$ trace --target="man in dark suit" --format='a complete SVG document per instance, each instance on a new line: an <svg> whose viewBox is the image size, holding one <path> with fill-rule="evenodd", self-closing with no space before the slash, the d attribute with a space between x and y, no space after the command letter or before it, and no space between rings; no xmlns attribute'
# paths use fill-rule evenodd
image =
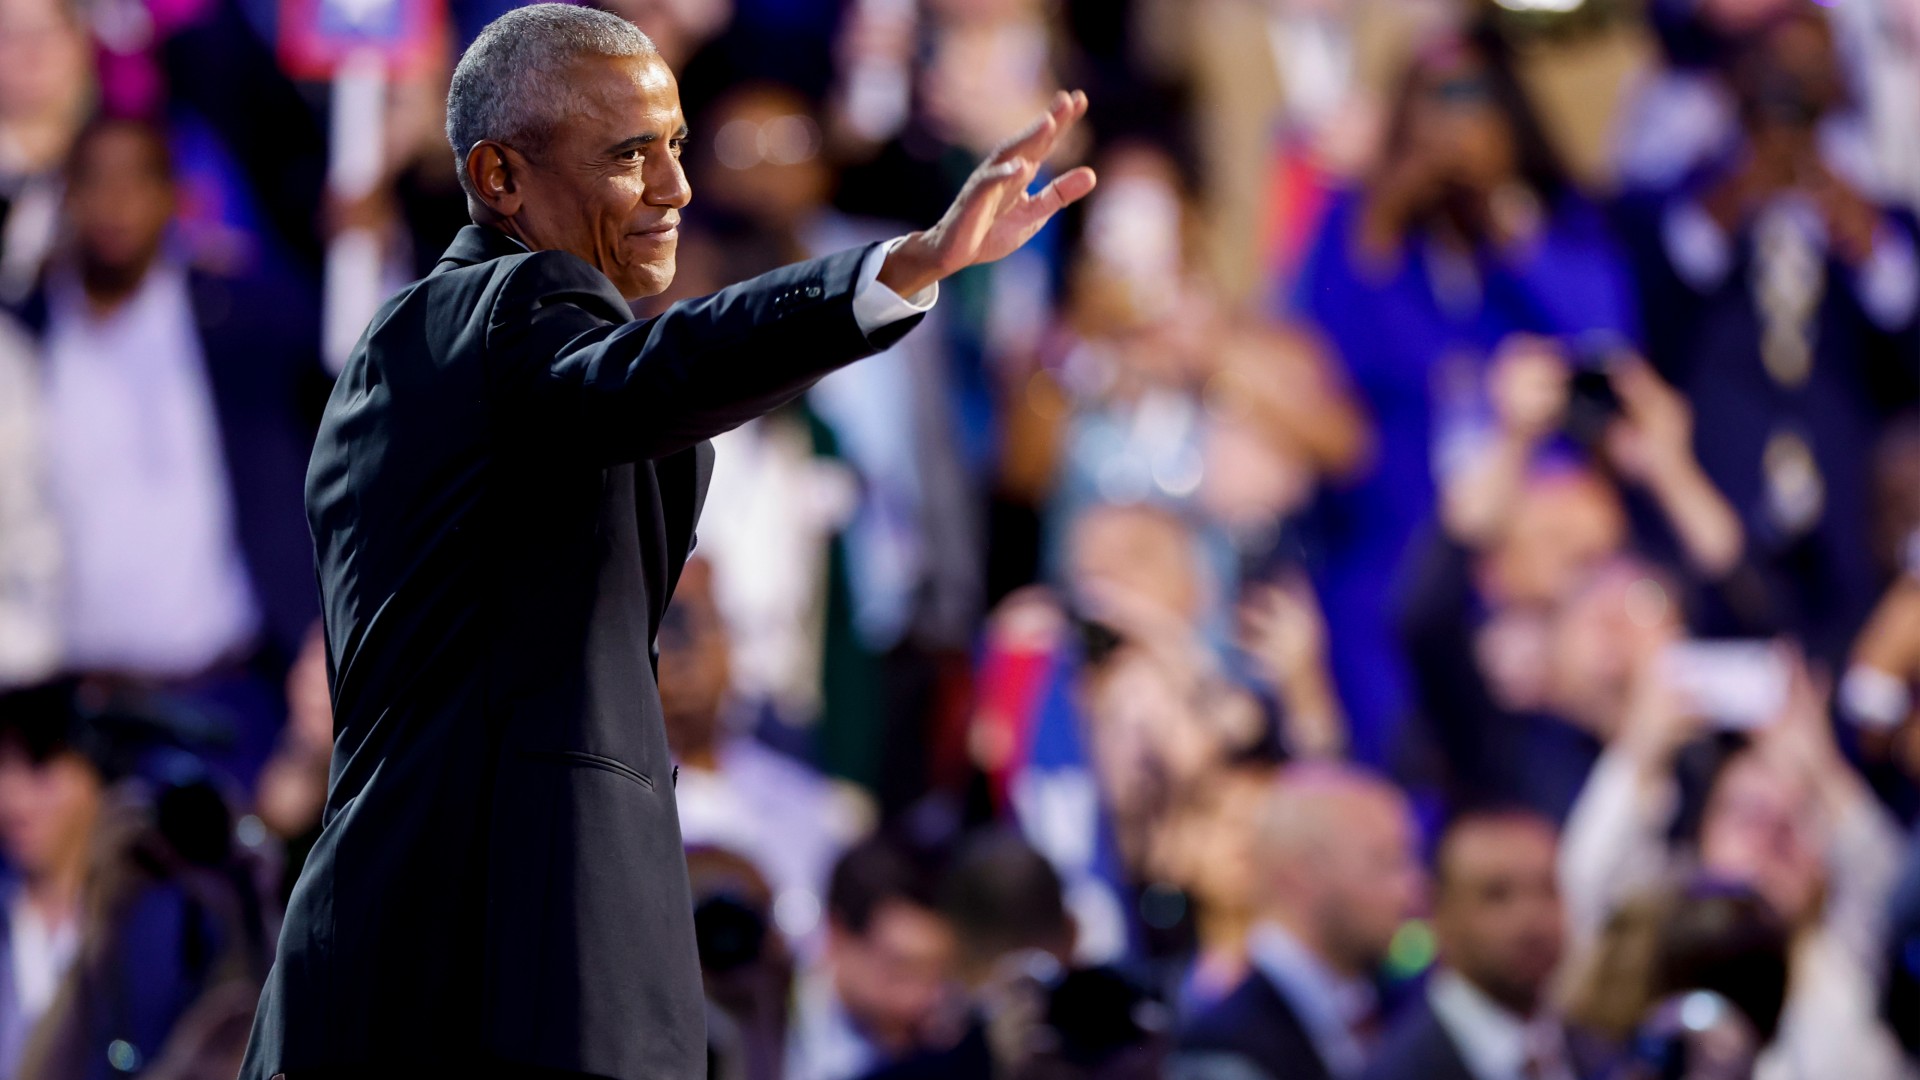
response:
<svg viewBox="0 0 1920 1080"><path fill-rule="evenodd" d="M1443 965L1384 1037L1364 1075L1364 1080L1571 1080L1598 1075L1606 1056L1596 1042L1571 1035L1546 1001L1564 946L1564 918L1557 882L1557 835L1551 822L1533 810L1473 811L1456 818L1443 836L1436 853L1434 923Z"/></svg>
<svg viewBox="0 0 1920 1080"><path fill-rule="evenodd" d="M1371 979L1399 926L1412 914L1421 884L1415 827L1406 798L1388 782L1348 766L1295 765L1282 772L1263 811L1256 863L1266 908L1248 938L1252 971L1238 989L1191 1020L1182 1031L1168 1074L1176 1080L1328 1080L1355 1077L1364 1065L1378 1003Z"/></svg>
<svg viewBox="0 0 1920 1080"><path fill-rule="evenodd" d="M664 290L673 276L678 216L691 197L678 157L686 132L673 76L645 36L617 17L583 8L541 3L502 15L467 49L451 81L447 125L473 218L433 272L382 307L336 383L308 474L308 514L316 544L335 705L336 742L323 829L292 896L276 965L263 995L242 1077L579 1075L683 1080L704 1074L703 997L651 644L691 544L712 458L706 439L791 399L824 373L882 348L909 329L941 277L1016 250L1058 209L1092 189L1092 173L1075 169L1031 197L1024 190L1060 131L1084 113L1084 96L1060 94L1048 113L977 168L947 214L927 232L777 271L643 321L630 321L628 301Z"/></svg>

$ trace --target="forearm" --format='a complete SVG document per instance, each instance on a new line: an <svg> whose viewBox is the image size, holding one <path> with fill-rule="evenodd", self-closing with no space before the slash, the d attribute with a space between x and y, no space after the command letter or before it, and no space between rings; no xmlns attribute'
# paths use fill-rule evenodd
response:
<svg viewBox="0 0 1920 1080"><path fill-rule="evenodd" d="M1589 940L1597 934L1614 906L1637 889L1657 881L1665 871L1666 857L1662 836L1678 801L1674 784L1652 760L1628 747L1616 746L1605 752L1594 768L1569 815L1563 835L1560 862L1561 891L1568 899L1569 930L1579 939Z"/></svg>
<svg viewBox="0 0 1920 1080"><path fill-rule="evenodd" d="M1697 464L1690 459L1684 463L1654 471L1648 487L1674 531L1693 569L1709 580L1718 580L1733 570L1744 553L1744 529L1737 513Z"/></svg>
<svg viewBox="0 0 1920 1080"><path fill-rule="evenodd" d="M1333 758L1344 754L1347 743L1346 718L1328 672L1323 668L1298 673L1282 682L1278 689L1283 712L1282 718L1287 749L1298 758Z"/></svg>
<svg viewBox="0 0 1920 1080"><path fill-rule="evenodd" d="M1479 547L1491 542L1508 517L1523 489L1534 451L1534 440L1515 433L1503 431L1476 459L1449 479L1443 492L1441 510L1442 522L1449 536L1466 547Z"/></svg>

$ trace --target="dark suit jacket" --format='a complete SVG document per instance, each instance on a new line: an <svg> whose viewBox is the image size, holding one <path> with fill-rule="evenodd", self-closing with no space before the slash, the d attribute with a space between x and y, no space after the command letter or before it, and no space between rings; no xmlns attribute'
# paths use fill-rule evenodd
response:
<svg viewBox="0 0 1920 1080"><path fill-rule="evenodd" d="M1425 993L1415 995L1375 1049L1361 1080L1476 1080L1461 1055L1455 1043L1432 1009Z"/></svg>
<svg viewBox="0 0 1920 1080"><path fill-rule="evenodd" d="M1435 1014L1425 991L1413 995L1372 1053L1360 1080L1476 1080L1453 1038ZM1614 1074L1617 1056L1615 1048L1581 1029L1567 1030L1567 1065L1576 1078L1596 1078Z"/></svg>
<svg viewBox="0 0 1920 1080"><path fill-rule="evenodd" d="M263 618L266 637L280 663L290 661L319 611L311 570L312 548L301 505L302 482L326 382L320 362L318 309L311 292L281 277L224 275L195 268L188 271L189 293L212 396L239 544ZM15 314L36 336L46 333L49 314L45 291L35 291Z"/></svg>
<svg viewBox="0 0 1920 1080"><path fill-rule="evenodd" d="M914 319L864 337L851 310L861 250L789 267L639 322L602 274L568 253L528 253L499 232L466 228L430 276L384 304L338 381L311 461L307 490L333 678L336 738L323 831L295 888L242 1076L252 1080L313 1069L347 1074L488 1075L502 1062L616 1078L690 1080L704 1073L703 995L652 652L657 627L690 547L712 461L707 439L789 400L827 372L897 341Z"/></svg>
<svg viewBox="0 0 1920 1080"><path fill-rule="evenodd" d="M1330 1073L1293 1008L1270 980L1256 970L1232 993L1191 1020L1179 1036L1174 1074L1182 1080L1241 1080L1249 1075L1244 1066L1250 1065L1268 1080L1330 1080Z"/></svg>

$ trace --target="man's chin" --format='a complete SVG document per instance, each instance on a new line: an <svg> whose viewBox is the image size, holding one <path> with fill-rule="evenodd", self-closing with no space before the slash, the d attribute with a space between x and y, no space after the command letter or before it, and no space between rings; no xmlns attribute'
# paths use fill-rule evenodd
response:
<svg viewBox="0 0 1920 1080"><path fill-rule="evenodd" d="M634 302L661 294L672 285L676 270L676 260L670 256L666 259L635 268L619 284L624 298L630 302Z"/></svg>

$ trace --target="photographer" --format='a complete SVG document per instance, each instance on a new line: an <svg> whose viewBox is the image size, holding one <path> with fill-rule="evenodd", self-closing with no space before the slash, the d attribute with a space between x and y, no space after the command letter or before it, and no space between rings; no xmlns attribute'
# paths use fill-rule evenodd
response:
<svg viewBox="0 0 1920 1080"><path fill-rule="evenodd" d="M1887 209L1835 153L1824 122L1847 104L1847 79L1821 8L1797 3L1770 17L1742 37L1726 69L1738 102L1740 137L1724 158L1668 187L1630 195L1618 219L1639 279L1649 360L1697 408L1694 441L1702 469L1740 514L1755 561L1783 579L1793 625L1815 658L1837 665L1878 595L1883 580L1861 553L1870 549L1871 460L1875 438L1891 413L1916 398L1914 352L1920 327L1920 264L1912 215Z"/></svg>
<svg viewBox="0 0 1920 1080"><path fill-rule="evenodd" d="M1617 714L1634 653L1663 624L1691 623L1697 630L1719 634L1764 634L1773 631L1770 588L1744 561L1746 541L1740 521L1700 468L1691 446L1692 410L1644 363L1619 351L1578 358L1554 339L1528 337L1513 339L1497 353L1486 380L1493 427L1443 480L1438 529L1418 542L1399 625L1446 787L1458 798L1518 802L1563 819ZM1681 568L1677 573L1649 573L1620 584L1651 599L1641 618L1623 623L1605 603L1607 568L1633 550Z"/></svg>
<svg viewBox="0 0 1920 1080"><path fill-rule="evenodd" d="M1049 863L1014 832L994 830L976 834L963 843L942 890L943 906L955 929L960 977L968 992L965 1032L950 1047L878 1072L870 1080L1114 1080L1155 1077L1164 1052L1169 1013L1111 969L1072 969L1074 929L1064 906L1060 879Z"/></svg>
<svg viewBox="0 0 1920 1080"><path fill-rule="evenodd" d="M1791 977L1786 1006L1756 1074L1762 1080L1872 1080L1903 1075L1900 1053L1876 1014L1887 900L1900 859L1899 829L1836 748L1824 698L1798 661L1794 661L1783 706L1777 715L1748 734L1710 775L1697 823L1685 841L1668 840L1683 801L1675 762L1706 720L1658 664L1642 667L1621 730L1602 756L1568 821L1559 865L1576 952L1594 941L1613 909L1639 891L1672 881L1692 868L1755 890L1789 926Z"/></svg>

